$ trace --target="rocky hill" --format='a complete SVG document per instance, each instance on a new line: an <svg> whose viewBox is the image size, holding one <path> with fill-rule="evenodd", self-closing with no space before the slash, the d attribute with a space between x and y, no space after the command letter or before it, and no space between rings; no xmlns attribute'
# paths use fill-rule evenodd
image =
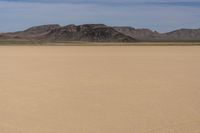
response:
<svg viewBox="0 0 200 133"><path fill-rule="evenodd" d="M34 40L53 41L82 41L101 42L134 42L137 40L133 38L115 30L114 28L101 24L86 24L84 25L78 25L80 26L72 25L63 26L55 25L45 25L33 27L28 29L24 31L9 33L0 34L0 39L21 39Z"/></svg>
<svg viewBox="0 0 200 133"><path fill-rule="evenodd" d="M0 34L0 39L9 39L28 40L55 41L57 42L62 41L78 41L99 42L127 42L148 41L200 41L200 29L181 29L166 33L162 33L162 34L156 31L153 31L149 29L137 29L130 27L113 27L107 26L103 24L93 24L77 25L79 26L73 25L62 26L56 24L52 25L45 25L33 27L23 31L10 33L4 33Z"/></svg>

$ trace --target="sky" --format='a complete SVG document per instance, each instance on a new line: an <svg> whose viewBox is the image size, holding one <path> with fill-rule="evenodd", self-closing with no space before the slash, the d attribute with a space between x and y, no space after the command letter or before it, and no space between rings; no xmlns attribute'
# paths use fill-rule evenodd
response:
<svg viewBox="0 0 200 133"><path fill-rule="evenodd" d="M0 32L7 32L23 30L30 27L39 25L50 24L59 24L63 26L70 24L74 24L78 25L83 24L99 23L104 24L111 26L131 26L135 28L149 28L161 32L168 32L176 29L185 28L200 28L200 0L0 0Z"/></svg>

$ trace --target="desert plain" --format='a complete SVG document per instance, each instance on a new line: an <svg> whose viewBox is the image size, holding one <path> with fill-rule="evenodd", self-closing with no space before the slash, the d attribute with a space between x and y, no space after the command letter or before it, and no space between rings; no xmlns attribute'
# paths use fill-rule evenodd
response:
<svg viewBox="0 0 200 133"><path fill-rule="evenodd" d="M0 133L200 133L200 46L194 46L110 46L106 47L100 46L96 46L92 47L88 46L0 46Z"/></svg>

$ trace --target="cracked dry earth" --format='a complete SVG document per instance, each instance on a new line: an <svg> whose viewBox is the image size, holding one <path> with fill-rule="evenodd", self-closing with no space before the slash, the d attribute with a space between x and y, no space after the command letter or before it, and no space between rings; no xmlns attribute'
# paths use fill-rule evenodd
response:
<svg viewBox="0 0 200 133"><path fill-rule="evenodd" d="M169 47L165 46L135 47L78 47L80 46L73 47L13 46L6 47L2 46L0 49L0 133L100 133L200 133L200 47L185 47L177 46Z"/></svg>

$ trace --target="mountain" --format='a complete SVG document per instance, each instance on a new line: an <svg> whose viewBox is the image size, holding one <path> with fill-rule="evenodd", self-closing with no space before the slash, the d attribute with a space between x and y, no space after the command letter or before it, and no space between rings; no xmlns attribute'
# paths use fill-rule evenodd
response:
<svg viewBox="0 0 200 133"><path fill-rule="evenodd" d="M149 29L137 29L130 27L113 27L115 30L138 40L139 41L200 41L200 29L183 29L177 30L170 32L166 33L162 33L162 34L156 31L153 31Z"/></svg>
<svg viewBox="0 0 200 133"><path fill-rule="evenodd" d="M149 41L161 41L165 42L172 41L200 41L200 29L181 29L166 33L160 33L156 31L153 31L149 29L137 29L130 27L113 27L107 26L103 24L91 24L77 25L79 26L73 25L62 26L55 24L51 24L53 25L44 25L32 27L26 30L17 32L7 33L1 33L0 35L0 39L28 40L33 40L33 41L37 40L46 41L57 41L55 42L64 41L78 41L99 42L128 42Z"/></svg>
<svg viewBox="0 0 200 133"><path fill-rule="evenodd" d="M117 31L111 27L101 24L86 24L84 25L78 25L80 26L72 25L63 26L55 25L44 25L40 26L32 27L26 30L18 32L0 34L0 39L20 39L33 40L52 41L82 41L101 42L134 42L137 40L133 38L122 33Z"/></svg>

